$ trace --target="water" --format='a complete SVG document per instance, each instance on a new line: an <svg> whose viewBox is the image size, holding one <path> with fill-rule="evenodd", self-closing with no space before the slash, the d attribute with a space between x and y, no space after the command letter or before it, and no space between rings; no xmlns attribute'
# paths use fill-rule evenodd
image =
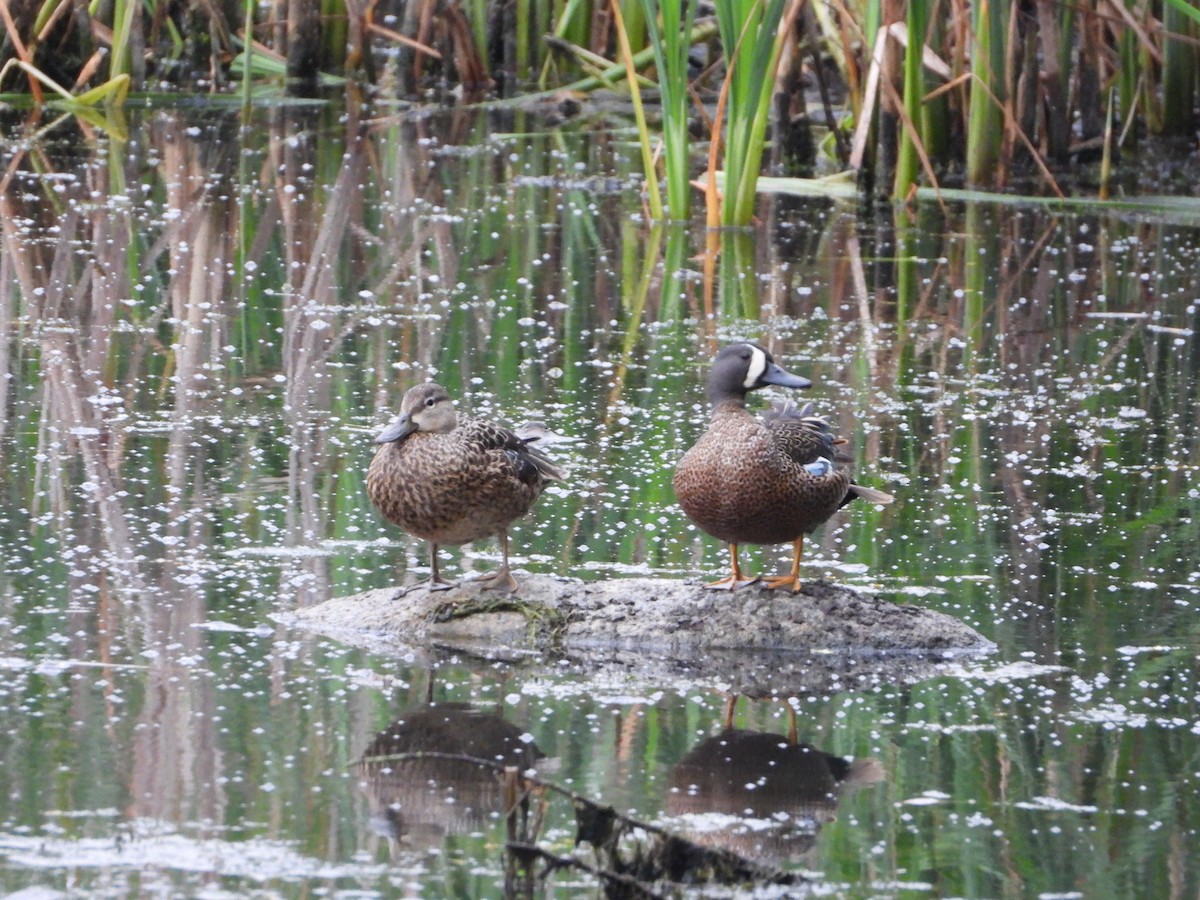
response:
<svg viewBox="0 0 1200 900"><path fill-rule="evenodd" d="M362 759L450 719L444 748L468 735L500 734L497 754L532 754L543 778L646 822L782 867L801 883L760 889L766 895L1045 897L1193 896L1197 890L1197 653L1196 312L1200 302L1200 232L1184 219L985 206L861 211L828 201L766 200L756 235L728 235L713 297L704 295L697 232L651 233L641 224L631 135L603 116L560 126L520 112L404 118L297 109L262 112L245 132L227 112L146 112L107 133L64 121L35 139L5 143L3 326L0 618L0 889L32 896L497 896L505 890L505 829L494 778L425 761ZM702 372L713 347L728 337L764 338L787 366L816 382L809 396L849 439L859 478L897 495L889 509L851 508L808 542L805 571L960 616L999 645L991 657L947 661L919 683L899 685L853 674L789 696L741 698L723 735L728 695L700 678L637 675L352 647L281 625L275 613L424 575L425 547L382 524L364 497L371 436L411 383L435 375L468 410L516 423L535 416L574 440L555 449L570 474L511 535L517 568L589 577L719 575L723 551L687 525L669 491L673 463L704 426ZM538 837L547 853L571 854L577 829L569 802L550 792ZM493 568L498 550L489 542L444 555L447 575ZM552 875L539 894L594 892L595 878L579 871ZM789 547L748 551L747 569L785 571ZM704 764L724 739L735 772ZM453 802L422 784L451 781Z"/></svg>

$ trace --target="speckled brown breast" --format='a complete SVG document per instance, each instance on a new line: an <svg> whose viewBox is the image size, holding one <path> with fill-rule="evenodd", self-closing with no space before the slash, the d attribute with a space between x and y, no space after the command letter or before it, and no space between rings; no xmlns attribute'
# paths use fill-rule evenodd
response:
<svg viewBox="0 0 1200 900"><path fill-rule="evenodd" d="M487 426L468 424L446 434L416 432L398 443L380 445L370 465L367 477L367 494L383 516L404 531L438 544L459 544L494 535L527 512L542 491L545 483L536 473L520 467L511 451L472 438L470 429Z"/></svg>
<svg viewBox="0 0 1200 900"><path fill-rule="evenodd" d="M850 486L849 476L841 471L832 476L814 476L781 448L771 430L743 409L715 413L709 429L681 460L674 475L674 489L682 509L702 530L727 543L788 543L819 526L839 508Z"/></svg>

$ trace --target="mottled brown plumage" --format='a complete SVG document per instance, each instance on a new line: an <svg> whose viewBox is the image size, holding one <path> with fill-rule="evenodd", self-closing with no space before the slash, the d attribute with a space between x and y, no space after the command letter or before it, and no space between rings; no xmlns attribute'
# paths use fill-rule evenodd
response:
<svg viewBox="0 0 1200 900"><path fill-rule="evenodd" d="M800 590L799 567L804 537L856 495L881 503L892 502L890 495L854 484L847 473L837 468L833 448L836 442L826 421L812 415L810 406L798 411L786 403L760 419L746 410L745 394L770 384L795 388L808 387L811 383L780 368L764 348L747 342L724 347L715 358L709 377L709 393L714 412L708 430L680 461L674 477L674 490L683 510L704 531L731 545L731 575L709 586L732 589L759 580L742 576L737 558L737 546L742 543L793 543L793 566L789 575L765 579L768 587Z"/></svg>
<svg viewBox="0 0 1200 900"><path fill-rule="evenodd" d="M508 524L527 513L549 482L562 480L561 474L542 453L530 446L536 435L513 432L489 422L457 417L448 393L439 385L428 383L409 389L402 402L400 416L376 438L379 447L368 470L367 489L371 501L385 518L406 532L425 539L430 544L431 566L430 588L439 589L451 586L438 575L437 546L458 545L497 534L504 559L500 570L484 578L488 588L516 588L508 568Z"/></svg>

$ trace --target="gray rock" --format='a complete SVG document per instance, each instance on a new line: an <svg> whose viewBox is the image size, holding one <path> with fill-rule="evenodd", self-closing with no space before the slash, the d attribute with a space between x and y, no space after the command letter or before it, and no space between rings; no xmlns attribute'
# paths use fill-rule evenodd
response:
<svg viewBox="0 0 1200 900"><path fill-rule="evenodd" d="M433 592L419 586L398 597L396 588L380 589L328 601L283 617L291 624L372 648L439 649L495 659L553 661L556 673L573 662L590 672L626 673L652 679L716 681L724 688L754 695L843 688L862 678L906 683L930 676L950 655L990 651L994 646L971 627L943 613L896 603L835 584L809 583L798 596L751 587L732 592L706 590L696 583L665 579L635 578L589 582L546 575L522 574L518 595L497 595L468 582L449 591Z"/></svg>

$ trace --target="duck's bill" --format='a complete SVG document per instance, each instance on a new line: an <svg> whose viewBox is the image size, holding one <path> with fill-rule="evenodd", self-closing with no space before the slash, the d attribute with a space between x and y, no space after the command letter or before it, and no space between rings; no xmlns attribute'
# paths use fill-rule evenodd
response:
<svg viewBox="0 0 1200 900"><path fill-rule="evenodd" d="M407 414L397 418L375 437L375 442L379 444L394 442L402 439L417 430L417 426Z"/></svg>
<svg viewBox="0 0 1200 900"><path fill-rule="evenodd" d="M760 380L768 384L795 389L806 389L812 387L812 382L805 378L788 372L774 363L769 363Z"/></svg>

